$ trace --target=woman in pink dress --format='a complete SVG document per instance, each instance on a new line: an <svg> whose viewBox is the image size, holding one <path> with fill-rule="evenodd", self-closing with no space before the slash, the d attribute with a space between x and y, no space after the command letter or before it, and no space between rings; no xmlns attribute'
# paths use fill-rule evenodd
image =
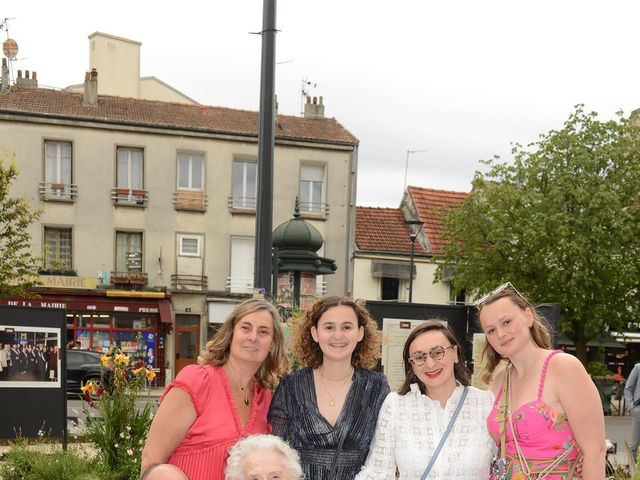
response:
<svg viewBox="0 0 640 480"><path fill-rule="evenodd" d="M505 461L494 463L493 478L500 480L511 479L564 479L569 477L579 454L583 454L582 479L604 479L605 451L604 416L597 389L579 360L574 356L558 351L551 350L551 338L543 319L537 314L532 304L508 282L477 302L480 322L487 339L485 354L487 365L486 377L491 379L491 389L497 397L487 420L489 431L500 448L504 437ZM495 369L503 359L507 360L506 368Z"/></svg>
<svg viewBox="0 0 640 480"><path fill-rule="evenodd" d="M270 433L267 417L272 395L270 391L277 379L286 373L288 367L279 313L270 303L259 299L250 299L237 306L198 359L199 365L186 366L166 389L150 429L142 455L141 474L146 475L158 465L170 464L179 468L192 480L223 480L228 449L240 438L259 433Z"/></svg>

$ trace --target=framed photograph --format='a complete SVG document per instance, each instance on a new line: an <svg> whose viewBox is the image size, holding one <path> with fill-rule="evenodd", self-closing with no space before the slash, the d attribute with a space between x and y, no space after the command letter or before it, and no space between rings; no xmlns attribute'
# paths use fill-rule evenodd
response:
<svg viewBox="0 0 640 480"><path fill-rule="evenodd" d="M0 325L0 388L61 388L61 358L60 350L62 346L59 328L12 325Z"/></svg>

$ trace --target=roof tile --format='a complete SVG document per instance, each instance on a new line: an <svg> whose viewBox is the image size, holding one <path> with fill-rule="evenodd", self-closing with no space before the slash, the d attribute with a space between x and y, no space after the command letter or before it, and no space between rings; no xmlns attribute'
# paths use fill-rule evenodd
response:
<svg viewBox="0 0 640 480"><path fill-rule="evenodd" d="M411 231L410 226L406 224L403 213L400 209L365 207L356 207L356 244L357 250L406 254L410 253L410 237ZM415 254L425 254L425 251L420 243L416 241L414 249Z"/></svg>
<svg viewBox="0 0 640 480"><path fill-rule="evenodd" d="M415 206L420 220L424 223L424 230L431 247L431 254L440 255L444 253L443 248L448 242L441 238L444 226L442 219L450 209L459 207L469 194L465 192L448 191L409 186L408 191Z"/></svg>
<svg viewBox="0 0 640 480"><path fill-rule="evenodd" d="M0 95L0 112L34 114L46 117L72 119L88 121L119 123L138 126L174 128L211 133L257 136L259 127L259 112L210 106L183 104L141 99L99 95L97 107L83 107L81 93L41 88L24 88L12 87L6 95ZM358 139L333 118L306 118L283 115L276 115L275 138L282 139L313 141L335 144L358 145Z"/></svg>

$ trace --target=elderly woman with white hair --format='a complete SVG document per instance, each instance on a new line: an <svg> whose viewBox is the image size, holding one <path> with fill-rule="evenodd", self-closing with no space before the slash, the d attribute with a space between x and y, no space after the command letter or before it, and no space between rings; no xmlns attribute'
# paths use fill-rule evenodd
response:
<svg viewBox="0 0 640 480"><path fill-rule="evenodd" d="M239 441L229 449L229 455L225 472L225 480L298 480L303 478L298 453L279 437L265 434L259 434L247 437Z"/></svg>

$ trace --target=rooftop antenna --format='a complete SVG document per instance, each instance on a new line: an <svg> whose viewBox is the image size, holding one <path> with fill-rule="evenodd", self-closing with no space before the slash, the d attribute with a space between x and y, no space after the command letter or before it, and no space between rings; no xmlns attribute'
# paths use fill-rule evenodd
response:
<svg viewBox="0 0 640 480"><path fill-rule="evenodd" d="M319 85L315 82L310 81L307 76L302 78L301 93L301 103L300 114L304 116L304 103L307 96L309 96L310 90L313 89L319 88Z"/></svg>
<svg viewBox="0 0 640 480"><path fill-rule="evenodd" d="M17 60L18 49L18 45L16 41L10 38L9 33L9 20L12 20L16 18L4 18L0 23L0 31L5 30L7 38L2 44L3 48L3 52L5 56L8 60L10 82L14 79L13 68L13 62Z"/></svg>

